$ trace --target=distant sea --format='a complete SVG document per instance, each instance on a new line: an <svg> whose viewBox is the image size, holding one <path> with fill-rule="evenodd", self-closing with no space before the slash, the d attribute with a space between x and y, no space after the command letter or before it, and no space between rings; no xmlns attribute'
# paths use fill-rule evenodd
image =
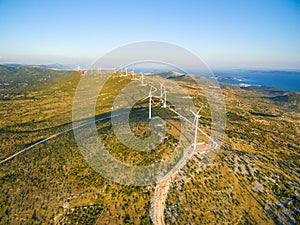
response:
<svg viewBox="0 0 300 225"><path fill-rule="evenodd" d="M253 70L239 70L223 71L217 70L219 71L214 71L214 77L210 77L211 80L216 80L220 82L247 86L265 86L279 88L294 91L300 91L300 71L275 71Z"/></svg>

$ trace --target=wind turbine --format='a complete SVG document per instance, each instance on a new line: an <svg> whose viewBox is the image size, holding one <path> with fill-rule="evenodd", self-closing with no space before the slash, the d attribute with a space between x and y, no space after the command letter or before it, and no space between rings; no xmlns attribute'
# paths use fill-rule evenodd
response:
<svg viewBox="0 0 300 225"><path fill-rule="evenodd" d="M135 80L134 70L132 70L132 75L131 80Z"/></svg>
<svg viewBox="0 0 300 225"><path fill-rule="evenodd" d="M154 90L155 93L157 90L156 88L151 85L150 84L149 97L148 95L149 99L149 119L153 118L152 117L152 87Z"/></svg>
<svg viewBox="0 0 300 225"><path fill-rule="evenodd" d="M165 86L164 87L164 97L163 108L166 108L167 107L166 102L167 104L167 98L166 94L167 92Z"/></svg>
<svg viewBox="0 0 300 225"><path fill-rule="evenodd" d="M128 70L126 66L125 69L125 74L122 73L120 76L120 77L124 77L128 76Z"/></svg>
<svg viewBox="0 0 300 225"><path fill-rule="evenodd" d="M163 95L163 86L161 82L160 84L160 96L162 99Z"/></svg>
<svg viewBox="0 0 300 225"><path fill-rule="evenodd" d="M145 86L148 85L144 83L144 74L141 72L140 71L141 77L141 82L142 84L140 85Z"/></svg>
<svg viewBox="0 0 300 225"><path fill-rule="evenodd" d="M202 106L198 111L197 113L194 113L191 109L191 111L195 117L193 125L194 123L195 125L195 130L194 139L193 150L196 150L197 145L198 129L198 125L200 116L199 114L200 110L201 112Z"/></svg>

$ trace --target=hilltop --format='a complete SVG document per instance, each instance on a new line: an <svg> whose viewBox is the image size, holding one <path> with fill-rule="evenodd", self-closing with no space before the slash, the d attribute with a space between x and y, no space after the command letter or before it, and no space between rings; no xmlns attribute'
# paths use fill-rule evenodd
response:
<svg viewBox="0 0 300 225"><path fill-rule="evenodd" d="M0 224L151 224L150 215L151 199L156 185L137 187L117 184L103 177L92 169L82 156L75 141L72 130L72 104L77 85L82 74L75 71L62 71L31 67L16 67L0 66L1 102L1 120L0 127L1 137L0 160L55 134L60 134L0 165ZM194 157L173 181L167 196L164 214L166 224L220 224L220 221L230 224L296 224L299 219L299 194L300 190L299 169L299 142L300 113L297 107L291 107L292 103L297 100L281 97L267 96L262 92L226 85L222 85L227 107L227 126L224 144L213 163L205 168L199 168L199 162L204 159ZM110 119L103 119L96 123L98 134L109 150L111 155L119 160L136 165L148 165L167 158L173 151L178 141L179 132L168 125L168 137L166 141L148 154L135 151L125 148L114 134ZM132 81L129 77L124 77L119 71L110 77L96 104L96 119L106 118L111 112L111 106L119 91ZM208 103L205 96L188 75L169 72L159 75L180 85L190 95L197 108ZM140 101L130 113L130 126L135 135L142 138L149 136L150 132L147 117L148 101ZM176 127L179 120L169 111L162 110L157 99L155 99L153 114L162 116ZM200 127L206 131L210 129L210 111L207 106L201 112ZM94 76L95 82L101 80L103 75L99 74ZM286 101L290 104L280 104Z"/></svg>

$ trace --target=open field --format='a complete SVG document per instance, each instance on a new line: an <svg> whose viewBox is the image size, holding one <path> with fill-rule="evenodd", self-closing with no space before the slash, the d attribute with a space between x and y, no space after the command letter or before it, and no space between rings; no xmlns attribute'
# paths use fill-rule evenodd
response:
<svg viewBox="0 0 300 225"><path fill-rule="evenodd" d="M223 84L222 89L225 96L227 108L227 125L224 143L213 164L204 169L199 167L199 162L205 160L200 155L193 157L173 180L166 198L165 219L166 224L297 224L300 219L299 215L300 207L299 195L300 187L299 155L300 143L299 137L300 115L297 103L275 101L263 93L250 90L245 90ZM155 186L136 187L117 184L96 173L83 158L76 144L72 130L57 136L46 142L38 145L31 149L0 165L0 224L151 224L150 215L150 205ZM0 126L0 161L28 146L53 135L72 128L72 107L74 94L81 75L79 72L65 72L34 68L18 69L8 72L9 68L0 68L1 95ZM100 137L115 158L124 162L137 165L149 165L159 160L167 158L174 150L179 135L178 130L173 127L179 127L178 118L170 111L164 111L154 105L153 114L165 117L172 126L167 126L168 139L153 151L145 153L129 150L120 143L112 131L110 120L99 120L96 125ZM107 82L98 99L96 106L96 120L109 115L113 101L119 90L126 86L131 80L127 77L120 77L120 73L116 73ZM130 114L130 123L132 132L142 139L150 135L147 117L147 110L139 110L147 107L147 102L141 101ZM192 97L194 104L198 107L207 103L204 94L186 79L177 79L177 83ZM208 107L203 109L199 123L201 128L209 133L210 126L210 112ZM32 79L33 75L39 79Z"/></svg>

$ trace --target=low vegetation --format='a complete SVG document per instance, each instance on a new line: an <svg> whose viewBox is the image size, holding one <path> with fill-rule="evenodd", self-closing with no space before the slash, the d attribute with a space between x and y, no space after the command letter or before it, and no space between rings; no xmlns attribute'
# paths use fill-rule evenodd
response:
<svg viewBox="0 0 300 225"><path fill-rule="evenodd" d="M195 157L187 164L173 183L166 199L165 220L167 224L296 224L299 220L300 204L299 198L300 186L299 156L300 142L299 138L300 114L298 106L290 106L298 101L291 97L291 104L280 104L274 96L266 97L265 93L224 85L222 89L226 99L227 111L227 124L225 142L213 163L204 169L199 167L199 162L204 159ZM151 224L150 213L150 202L154 189L153 185L138 187L117 184L103 177L93 170L82 156L77 146L72 132L66 132L17 156L13 159L0 165L0 224ZM28 67L15 68L0 66L0 134L0 161L32 144L72 127L72 108L73 98L81 73L72 71L59 71ZM110 120L97 122L97 132L114 157L124 162L139 165L149 165L168 156L176 145L179 133L168 125L168 138L156 150L146 154L129 150L120 144L112 130ZM120 73L116 73L109 79L96 104L97 118L109 113L114 99L120 89L130 82L130 77L119 77ZM130 125L133 133L142 138L149 136L149 128L147 118L147 111L137 111L141 108L147 108L147 102L140 101L130 113ZM193 99L196 106L206 103L205 95L189 80L185 82L185 77L175 79ZM166 118L176 126L179 126L178 119L169 111L164 111L154 105L153 114ZM209 109L204 108L199 125L208 131L211 118Z"/></svg>

